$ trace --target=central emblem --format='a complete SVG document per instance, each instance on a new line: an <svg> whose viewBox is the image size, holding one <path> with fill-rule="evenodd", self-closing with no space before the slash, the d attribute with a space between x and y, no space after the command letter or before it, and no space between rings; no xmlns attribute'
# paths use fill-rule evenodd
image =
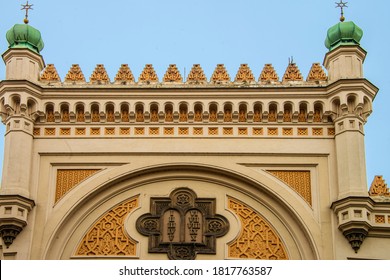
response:
<svg viewBox="0 0 390 280"><path fill-rule="evenodd" d="M205 254L216 254L216 238L225 235L229 228L229 223L227 219L221 215L215 214L216 202L216 198L197 198L197 196L190 188L179 188L171 192L170 196L165 198L159 197L151 197L150 213L145 214L138 218L136 224L137 230L142 234L149 237L149 253L167 253L169 259L178 260L191 260L195 259L198 253Z"/></svg>

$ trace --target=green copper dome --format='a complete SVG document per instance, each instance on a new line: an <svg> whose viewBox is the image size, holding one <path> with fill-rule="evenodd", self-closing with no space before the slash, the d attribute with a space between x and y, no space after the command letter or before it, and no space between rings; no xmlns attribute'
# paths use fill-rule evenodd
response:
<svg viewBox="0 0 390 280"><path fill-rule="evenodd" d="M349 22L340 22L328 29L327 36L325 41L325 45L330 51L341 45L358 45L363 35L363 30L351 21Z"/></svg>
<svg viewBox="0 0 390 280"><path fill-rule="evenodd" d="M31 26L27 24L15 24L6 34L6 38L9 44L9 48L27 48L34 51L38 53L44 48L44 44L41 35L40 31Z"/></svg>

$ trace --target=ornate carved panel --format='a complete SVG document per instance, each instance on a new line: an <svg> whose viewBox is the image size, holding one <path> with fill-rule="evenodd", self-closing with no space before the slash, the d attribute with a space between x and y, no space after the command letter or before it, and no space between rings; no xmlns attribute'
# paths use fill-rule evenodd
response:
<svg viewBox="0 0 390 280"><path fill-rule="evenodd" d="M311 184L310 171L290 171L270 170L266 170L269 172L279 179L286 183L289 186L293 189L299 194L311 205Z"/></svg>
<svg viewBox="0 0 390 280"><path fill-rule="evenodd" d="M56 202L68 192L72 188L83 180L100 170L101 169L62 169L64 170L59 169L58 171L57 169L56 189L55 202Z"/></svg>
<svg viewBox="0 0 390 280"><path fill-rule="evenodd" d="M105 213L88 231L79 245L77 250L76 255L81 256L136 256L136 246L137 242L128 237L124 229L124 221L128 214L138 206L138 195L114 207Z"/></svg>
<svg viewBox="0 0 390 280"><path fill-rule="evenodd" d="M186 260L195 259L197 253L206 254L216 254L216 238L225 235L229 228L229 221L224 217L215 213L216 199L212 198L197 198L197 195L191 190L187 188L178 188L173 191L168 198L156 197L151 198L151 206L150 213L145 214L138 218L136 225L138 231L142 234L149 237L149 253L167 253L169 259L182 260Z"/></svg>
<svg viewBox="0 0 390 280"><path fill-rule="evenodd" d="M287 253L281 240L278 234L266 220L256 211L241 201L229 197L228 202L228 208L234 212L238 216L241 223L241 233L235 240L228 245L228 256L232 258L255 259L278 260L284 260L288 259Z"/></svg>

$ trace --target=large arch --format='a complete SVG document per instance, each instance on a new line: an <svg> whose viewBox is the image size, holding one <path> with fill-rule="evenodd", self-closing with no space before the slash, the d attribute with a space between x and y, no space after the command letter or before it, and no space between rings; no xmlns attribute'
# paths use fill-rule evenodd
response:
<svg viewBox="0 0 390 280"><path fill-rule="evenodd" d="M218 197L217 213L225 215L231 224L231 229L227 235L217 241L220 249L215 258L220 259L229 258L226 244L234 240L240 231L240 223L236 216L226 208L227 197L235 197L259 212L272 226L284 242L289 259L320 259L319 252L321 231L317 223L301 198L293 192L284 184L266 172L252 169L244 166L232 163L211 162L207 163L181 162L167 162L161 161L151 165L147 162L140 162L106 169L97 173L74 188L61 200L56 204L50 217L47 221L42 239L43 246L34 258L49 259L67 259L75 257L75 252L77 245L94 222L110 209L129 198L139 195L140 199L140 206L132 212L127 219L127 223L131 225L140 216L149 211L149 205L150 197L155 196L169 195L172 190L178 187L187 187L193 189L200 197ZM136 258L167 259L163 254L147 255L147 237L140 235L137 231L125 226L132 239L139 241ZM205 258L201 254L197 259Z"/></svg>

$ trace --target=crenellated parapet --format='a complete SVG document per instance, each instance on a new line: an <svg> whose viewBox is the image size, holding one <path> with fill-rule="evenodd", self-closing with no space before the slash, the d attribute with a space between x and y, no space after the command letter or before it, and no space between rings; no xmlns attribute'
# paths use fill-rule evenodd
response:
<svg viewBox="0 0 390 280"><path fill-rule="evenodd" d="M246 64L241 64L233 80L229 74L224 64L218 64L210 77L206 77L202 68L199 64L194 64L185 80L175 64L170 64L163 77L160 81L152 64L146 64L138 79L135 79L131 70L127 64L122 64L119 69L113 81L111 82L108 74L102 64L98 64L91 75L89 81L86 80L80 66L77 64L72 65L65 78L63 84L68 85L76 84L79 85L85 84L104 85L118 85L137 86L160 85L191 86L195 85L202 86L232 86L236 85L243 86L247 85L253 86L280 85L293 83L296 85L327 84L327 76L324 70L319 63L313 63L305 81L298 67L295 63L289 63L281 81L272 64L265 64L257 81L252 72L251 68ZM48 64L41 74L39 82L43 84L50 84L61 83L61 79L58 74L53 64Z"/></svg>

